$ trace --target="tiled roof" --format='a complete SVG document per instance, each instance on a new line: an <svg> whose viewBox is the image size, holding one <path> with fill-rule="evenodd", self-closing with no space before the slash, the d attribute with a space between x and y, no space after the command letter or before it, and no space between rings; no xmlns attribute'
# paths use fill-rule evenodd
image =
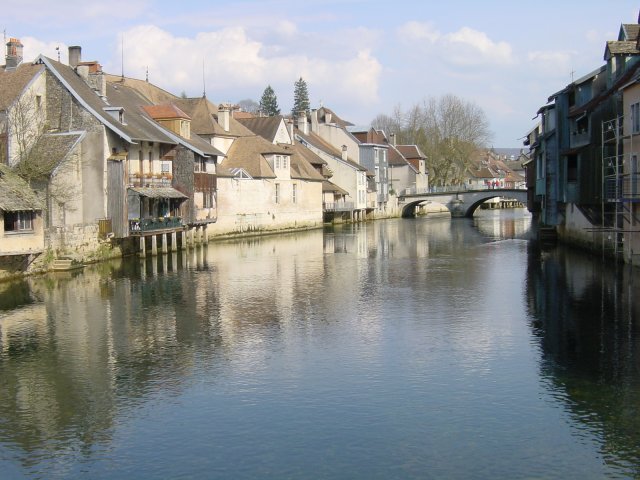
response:
<svg viewBox="0 0 640 480"><path fill-rule="evenodd" d="M319 136L310 131L308 135L302 133L299 129L295 129L295 135L299 136L299 138L323 152L338 159L342 159L342 152L341 152ZM358 170L363 171L367 169L351 159L347 159L346 163L347 163Z"/></svg>
<svg viewBox="0 0 640 480"><path fill-rule="evenodd" d="M291 154L291 178L302 179L312 181L324 181L324 176L318 172L308 160L312 156L316 156L321 162L325 162L304 146L299 144L289 145L279 145Z"/></svg>
<svg viewBox="0 0 640 480"><path fill-rule="evenodd" d="M142 80L119 76L108 74L104 74L108 83L119 84L130 88L136 91L146 99L150 104L160 104L172 102L177 97L149 82Z"/></svg>
<svg viewBox="0 0 640 480"><path fill-rule="evenodd" d="M338 193L342 195L349 195L349 192L348 192L335 184L327 180L325 180L324 182L323 180L322 188L323 192L331 192Z"/></svg>
<svg viewBox="0 0 640 480"><path fill-rule="evenodd" d="M43 209L43 204L26 182L12 172L8 166L0 164L0 210L7 211L35 211Z"/></svg>
<svg viewBox="0 0 640 480"><path fill-rule="evenodd" d="M230 114L229 123L229 131L225 131L223 127L218 122L218 108L205 97L199 97L195 98L176 98L173 103L190 116L192 120L191 127L192 132L201 135L214 135L235 137L255 135L251 131L244 126Z"/></svg>
<svg viewBox="0 0 640 480"><path fill-rule="evenodd" d="M227 153L227 157L222 163L218 169L218 174L222 176L231 176L231 169L236 168L240 168L244 170L253 178L275 178L276 176L263 155L272 154L291 154L291 152L269 142L260 136L253 135L249 136L240 137L235 140Z"/></svg>
<svg viewBox="0 0 640 480"><path fill-rule="evenodd" d="M410 159L426 159L426 155L424 155L417 145L397 145L396 147L405 158Z"/></svg>
<svg viewBox="0 0 640 480"><path fill-rule="evenodd" d="M338 116L330 109L326 107L322 107L318 109L318 120L326 122L327 118L327 114L330 114L331 118L330 122L326 123L334 123L340 127L345 128L354 125L349 122L342 119Z"/></svg>
<svg viewBox="0 0 640 480"><path fill-rule="evenodd" d="M622 34L620 39L620 36L618 40L637 41L640 31L640 24L622 24L621 29Z"/></svg>
<svg viewBox="0 0 640 480"><path fill-rule="evenodd" d="M180 118L181 119L190 119L190 117L184 112L174 105L169 103L170 104L152 105L141 106L149 116L155 120Z"/></svg>
<svg viewBox="0 0 640 480"><path fill-rule="evenodd" d="M20 95L31 81L45 68L42 65L20 64L17 69L6 71L0 68L0 110L4 110L10 106Z"/></svg>
<svg viewBox="0 0 640 480"><path fill-rule="evenodd" d="M636 54L640 53L637 47L636 41L607 41L606 51L608 51L611 55L626 54ZM606 59L606 52L605 57Z"/></svg>
<svg viewBox="0 0 640 480"><path fill-rule="evenodd" d="M40 136L30 152L30 157L38 160L39 172L43 175L50 175L58 166L62 164L76 145L84 135L84 132L67 132L69 133L46 134Z"/></svg>
<svg viewBox="0 0 640 480"><path fill-rule="evenodd" d="M261 136L266 139L273 142L277 133L279 127L284 118L280 115L277 116L261 117L238 119L239 122L254 133Z"/></svg>

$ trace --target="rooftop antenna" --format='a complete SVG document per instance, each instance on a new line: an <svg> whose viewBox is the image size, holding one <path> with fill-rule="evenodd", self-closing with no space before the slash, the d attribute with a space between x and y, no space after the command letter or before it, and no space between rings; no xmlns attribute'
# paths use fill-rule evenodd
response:
<svg viewBox="0 0 640 480"><path fill-rule="evenodd" d="M121 37L121 79L123 83L124 81L124 34L122 34Z"/></svg>
<svg viewBox="0 0 640 480"><path fill-rule="evenodd" d="M202 62L202 66L203 84L203 97L206 97L206 88L205 75L205 71L204 58L203 58Z"/></svg>
<svg viewBox="0 0 640 480"><path fill-rule="evenodd" d="M55 49L57 52L57 61L60 62L60 48L58 45Z"/></svg>
<svg viewBox="0 0 640 480"><path fill-rule="evenodd" d="M149 80L149 70L147 65L146 67L146 81L148 84Z"/></svg>

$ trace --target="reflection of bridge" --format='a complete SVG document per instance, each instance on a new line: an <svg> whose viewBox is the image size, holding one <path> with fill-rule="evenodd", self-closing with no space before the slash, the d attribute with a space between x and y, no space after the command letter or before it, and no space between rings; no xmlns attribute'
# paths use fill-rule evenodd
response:
<svg viewBox="0 0 640 480"><path fill-rule="evenodd" d="M474 211L483 203L488 200L496 198L514 199L526 205L527 199L527 189L517 189L501 188L499 189L465 190L458 191L436 192L424 194L413 194L401 195L399 198L399 207L401 208L403 217L413 216L417 207L428 202L432 202L442 204L448 208L452 216L459 217L465 216L469 217L473 216Z"/></svg>

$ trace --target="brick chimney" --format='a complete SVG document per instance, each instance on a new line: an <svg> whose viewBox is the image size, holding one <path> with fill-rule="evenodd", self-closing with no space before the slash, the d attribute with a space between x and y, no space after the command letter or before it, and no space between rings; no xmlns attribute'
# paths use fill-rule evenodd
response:
<svg viewBox="0 0 640 480"><path fill-rule="evenodd" d="M5 65L7 70L11 70L16 68L22 63L23 57L23 45L18 38L10 38L6 45L6 55L5 59L6 61Z"/></svg>

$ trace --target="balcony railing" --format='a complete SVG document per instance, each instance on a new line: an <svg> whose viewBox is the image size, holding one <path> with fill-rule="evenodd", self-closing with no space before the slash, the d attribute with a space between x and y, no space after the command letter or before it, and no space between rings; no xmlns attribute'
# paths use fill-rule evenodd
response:
<svg viewBox="0 0 640 480"><path fill-rule="evenodd" d="M327 212L332 211L350 211L354 210L354 202L335 202L331 203L326 201L323 205L323 210Z"/></svg>
<svg viewBox="0 0 640 480"><path fill-rule="evenodd" d="M183 227L181 217L162 217L160 218L153 218L133 219L129 220L129 230L131 234L154 231L165 230L179 229Z"/></svg>
<svg viewBox="0 0 640 480"><path fill-rule="evenodd" d="M151 175L141 176L137 174L129 175L129 185L136 187L170 187L172 180L171 175L167 174L157 174Z"/></svg>

